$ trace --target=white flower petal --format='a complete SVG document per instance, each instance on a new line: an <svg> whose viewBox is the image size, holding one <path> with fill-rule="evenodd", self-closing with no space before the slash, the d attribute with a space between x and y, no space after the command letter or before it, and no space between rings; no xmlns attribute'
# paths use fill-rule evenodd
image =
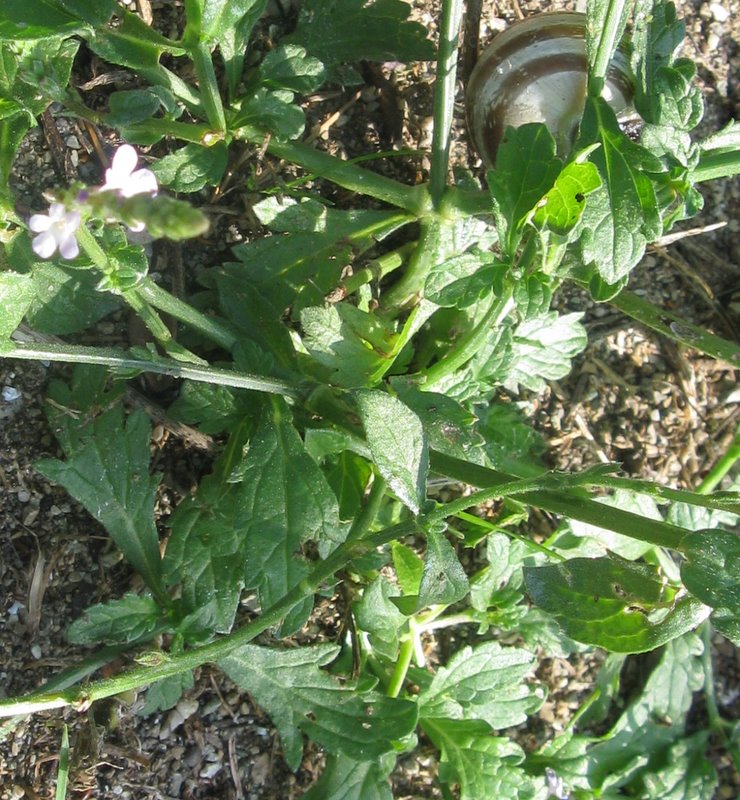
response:
<svg viewBox="0 0 740 800"><path fill-rule="evenodd" d="M35 214L29 218L29 228L34 232L40 232L48 230L53 223L52 219L49 215Z"/></svg>
<svg viewBox="0 0 740 800"><path fill-rule="evenodd" d="M67 233L72 234L80 227L81 216L79 211L66 212L64 219L64 229Z"/></svg>
<svg viewBox="0 0 740 800"><path fill-rule="evenodd" d="M50 205L49 212L49 216L52 220L56 221L60 221L64 219L67 213L65 208L63 204L54 202Z"/></svg>
<svg viewBox="0 0 740 800"><path fill-rule="evenodd" d="M156 177L152 171L148 169L139 169L132 174L128 183L128 194L125 196L130 196L141 193L156 193L158 190L158 185Z"/></svg>
<svg viewBox="0 0 740 800"><path fill-rule="evenodd" d="M57 246L57 239L51 231L46 231L41 233L32 240L32 250L42 259L49 259L54 253Z"/></svg>
<svg viewBox="0 0 740 800"><path fill-rule="evenodd" d="M112 159L112 170L116 177L128 178L135 169L138 161L138 155L135 149L131 145L125 144L118 148Z"/></svg>
<svg viewBox="0 0 740 800"><path fill-rule="evenodd" d="M63 258L68 259L74 259L79 253L79 246L73 234L59 239L59 250Z"/></svg>

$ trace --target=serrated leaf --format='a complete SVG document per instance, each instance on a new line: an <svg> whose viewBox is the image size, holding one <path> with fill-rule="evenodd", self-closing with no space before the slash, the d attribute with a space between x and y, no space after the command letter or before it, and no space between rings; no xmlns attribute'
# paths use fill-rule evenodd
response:
<svg viewBox="0 0 740 800"><path fill-rule="evenodd" d="M552 135L545 125L540 123L528 123L516 129L508 127L497 152L495 169L488 172L488 181L491 194L505 222L505 235L500 231L504 252L512 259L521 239L523 225L537 204L551 189L562 168L562 163L555 155L556 146Z"/></svg>
<svg viewBox="0 0 740 800"><path fill-rule="evenodd" d="M668 749L664 766L640 776L645 796L659 798L663 800L713 800L718 783L717 773L715 767L705 754L709 736L709 731L700 731L692 736L678 741Z"/></svg>
<svg viewBox="0 0 740 800"><path fill-rule="evenodd" d="M611 557L601 558L576 558L560 564L524 568L525 585L530 596L535 603L556 618L568 636L578 641L603 647L614 652L644 652L655 648L694 628L709 615L709 609L690 596L676 596L675 591L666 586L655 568Z"/></svg>
<svg viewBox="0 0 740 800"><path fill-rule="evenodd" d="M354 613L357 625L368 634L372 648L393 662L398 656L399 633L408 620L388 598L398 596L398 591L382 577L378 577L364 589L361 600L354 604Z"/></svg>
<svg viewBox="0 0 740 800"><path fill-rule="evenodd" d="M464 253L435 265L427 276L424 291L424 297L439 306L463 309L475 304L492 292L500 293L502 280L509 267L502 263L492 261L490 254L480 253Z"/></svg>
<svg viewBox="0 0 740 800"><path fill-rule="evenodd" d="M401 399L420 419L429 442L429 446L433 449L454 457L470 460L479 460L484 441L476 427L476 417L453 399L445 395L433 392L423 392L400 380L392 380L392 384Z"/></svg>
<svg viewBox="0 0 740 800"><path fill-rule="evenodd" d="M266 55L259 67L259 81L270 89L287 89L294 92L304 94L318 89L324 81L324 66L318 59L308 55L305 48L295 44L285 44L277 47Z"/></svg>
<svg viewBox="0 0 740 800"><path fill-rule="evenodd" d="M592 788L597 790L610 786L615 788L629 783L644 769L663 764L667 749L684 736L687 712L692 703L694 693L703 686L704 674L701 657L703 646L697 636L689 633L668 643L662 652L657 666L653 669L640 694L632 700L612 728L604 735L603 740L592 747L589 754L591 763L589 774Z"/></svg>
<svg viewBox="0 0 740 800"><path fill-rule="evenodd" d="M559 316L555 310L542 315L525 320L516 327L513 334L510 361L503 381L505 386L515 391L518 385L538 392L545 386L545 380L556 380L565 376L570 372L572 358L584 350L587 343L587 334L580 321L582 314L578 312Z"/></svg>
<svg viewBox="0 0 740 800"><path fill-rule="evenodd" d="M160 34L135 14L126 12L121 14L120 7L117 12L120 16L119 24L115 27L105 26L97 26L93 36L88 36L86 40L90 49L106 61L134 69L158 69L160 56L166 52L178 57L186 52L183 47Z"/></svg>
<svg viewBox="0 0 740 800"><path fill-rule="evenodd" d="M360 692L354 682L341 682L320 669L336 657L339 648L329 643L296 649L282 650L246 645L219 661L219 666L269 714L279 733L286 762L294 770L299 766L302 754L302 731L332 754L343 754L360 762L378 758L393 749L393 742L411 733L416 724L416 705L409 701L389 698L370 692Z"/></svg>
<svg viewBox="0 0 740 800"><path fill-rule="evenodd" d="M224 432L239 423L243 418L245 410L238 394L233 388L187 380L182 382L178 396L168 410L168 415L174 420L197 426L203 433L211 434Z"/></svg>
<svg viewBox="0 0 740 800"><path fill-rule="evenodd" d="M426 495L426 480L429 466L427 441L419 417L398 399L382 391L362 390L356 394L358 408L374 463L394 493L414 514L418 513Z"/></svg>
<svg viewBox="0 0 740 800"><path fill-rule="evenodd" d="M262 87L243 100L233 124L235 129L233 135L247 138L262 135L269 132L279 140L289 140L298 138L303 132L305 125L305 116L302 109L293 101L294 95L290 90L269 90Z"/></svg>
<svg viewBox="0 0 740 800"><path fill-rule="evenodd" d="M391 547L392 559L398 582L404 595L414 596L418 595L424 567L424 561L411 548L401 542L393 541Z"/></svg>
<svg viewBox="0 0 740 800"><path fill-rule="evenodd" d="M336 756L328 755L324 770L319 780L302 796L302 800L393 800L388 776L394 765L395 759L390 753L377 760L358 762L341 753Z"/></svg>
<svg viewBox="0 0 740 800"><path fill-rule="evenodd" d="M613 111L602 98L588 98L578 146L586 146L596 140L602 145L590 155L599 170L603 185L590 196L583 213L584 230L580 241L584 262L595 266L602 278L608 283L615 283L628 274L641 258L648 242L657 238L662 232L655 191L650 180L640 169L640 159L651 155L630 141L620 129Z"/></svg>
<svg viewBox="0 0 740 800"><path fill-rule="evenodd" d="M531 779L519 765L524 759L524 753L518 745L508 739L490 736L488 727L483 723L444 719L425 720L423 728L441 752L440 778L443 783L449 785L459 785L459 800L480 800L484 798L506 798L512 800L532 800L535 796L535 788Z"/></svg>
<svg viewBox="0 0 740 800"><path fill-rule="evenodd" d="M420 23L406 21L410 10L408 3L397 0L307 0L303 4L296 29L290 40L305 47L311 55L316 57L327 66L363 60L380 61L415 61L433 58L434 49L427 37L427 30Z"/></svg>
<svg viewBox="0 0 740 800"><path fill-rule="evenodd" d="M457 602L467 595L470 587L467 576L458 559L453 547L444 535L431 531L427 536L427 549L425 554L423 571L419 589L418 607L422 608L433 605L442 604L448 605Z"/></svg>
<svg viewBox="0 0 740 800"><path fill-rule="evenodd" d="M149 638L161 623L161 609L151 597L129 593L119 599L96 605L87 609L80 618L71 624L67 630L67 639L74 644L93 644L104 642L111 644L132 642L140 639Z"/></svg>
<svg viewBox="0 0 740 800"><path fill-rule="evenodd" d="M150 474L150 452L151 424L145 413L136 409L126 419L120 402L102 413L95 406L97 400L93 394L85 404L83 396L58 383L49 394L57 402L47 412L67 460L44 459L35 466L46 477L60 484L102 524L125 557L139 573L158 599L163 602L166 597L163 587L158 535L154 521L154 501L160 478L158 474ZM77 368L75 385L85 382L85 376L101 372Z"/></svg>
<svg viewBox="0 0 740 800"><path fill-rule="evenodd" d="M718 627L740 647L740 535L732 532L718 529L696 531L686 535L681 542L683 551L687 560L681 565L681 577L688 590L697 598L714 609L711 621L719 623Z"/></svg>
<svg viewBox="0 0 740 800"><path fill-rule="evenodd" d="M419 698L420 719L437 718L484 720L494 731L520 724L543 703L544 694L538 686L524 683L523 679L534 669L535 657L529 651L514 647L503 647L494 641L473 648L466 647L458 651L444 667L440 667L428 687L423 690Z"/></svg>
<svg viewBox="0 0 740 800"><path fill-rule="evenodd" d="M152 165L152 170L157 177L160 184L168 187L174 191L186 193L200 190L207 184L213 186L217 185L223 176L227 163L228 154L226 144L218 141L213 147L206 147L192 143L184 146L175 152L160 159Z"/></svg>
<svg viewBox="0 0 740 800"><path fill-rule="evenodd" d="M324 557L346 536L346 527L339 523L337 500L319 467L307 453L283 401L273 400L262 412L243 461L237 469L239 483L224 483L234 479L232 470L227 477L215 475L203 481L197 494L183 502L172 517L173 531L169 541L165 564L168 582L183 584L183 595L192 610L215 599L219 631L230 627L242 586L258 588L262 609L267 609L282 598L307 574L308 568L299 555L301 542L317 539L320 553ZM302 625L312 606L312 598L308 598L294 609L283 623L283 632L292 632Z"/></svg>
<svg viewBox="0 0 740 800"><path fill-rule="evenodd" d="M0 277L0 307L2 311L0 315L0 339L8 339L21 322L32 303L34 298L33 286L30 276L12 272L1 272Z"/></svg>

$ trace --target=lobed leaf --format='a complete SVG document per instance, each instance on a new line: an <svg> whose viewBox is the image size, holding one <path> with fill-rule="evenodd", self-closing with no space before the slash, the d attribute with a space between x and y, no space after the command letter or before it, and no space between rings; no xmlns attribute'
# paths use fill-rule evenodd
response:
<svg viewBox="0 0 740 800"><path fill-rule="evenodd" d="M374 760L393 750L393 742L411 733L416 725L416 704L409 701L385 697L373 692L361 691L354 682L342 682L320 669L336 657L339 648L328 643L295 649L285 650L246 645L219 661L219 666L269 714L279 733L286 762L294 771L299 766L303 748L302 731L333 755L343 754L356 761L363 762Z"/></svg>
<svg viewBox="0 0 740 800"><path fill-rule="evenodd" d="M394 765L395 759L392 754L387 754L376 760L359 762L341 753L335 756L329 755L326 760L326 765L320 779L302 796L302 800L393 800L388 776Z"/></svg>
<svg viewBox="0 0 740 800"><path fill-rule="evenodd" d="M141 639L150 638L161 624L161 608L151 597L128 593L121 598L87 608L81 617L71 624L67 630L67 639L74 644L94 644L105 642L110 644L134 642Z"/></svg>
<svg viewBox="0 0 740 800"><path fill-rule="evenodd" d="M217 142L213 147L205 147L191 143L160 159L151 167L160 184L168 187L174 191L186 193L198 191L206 185L216 186L222 178L227 165L228 154L225 142Z"/></svg>

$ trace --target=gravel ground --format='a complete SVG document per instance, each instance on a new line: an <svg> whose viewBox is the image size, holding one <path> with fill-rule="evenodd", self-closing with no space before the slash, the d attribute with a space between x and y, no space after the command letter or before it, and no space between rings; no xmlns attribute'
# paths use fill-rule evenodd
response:
<svg viewBox="0 0 740 800"><path fill-rule="evenodd" d="M222 674L205 667L197 672L195 685L172 712L145 718L137 714L141 700L113 698L81 714L70 710L8 723L0 729L0 800L53 797L62 721L68 723L73 746L70 798L289 800L300 796L322 770L322 753L308 746L301 768L293 775L283 763L276 734L262 712ZM573 469L607 460L621 460L630 473L686 487L695 486L728 443L740 417L736 370L646 332L606 306L596 306L577 291L562 296L562 308L584 310L591 343L567 380L551 385L542 396L528 398L534 420L550 441L553 467ZM11 695L26 691L79 659L79 649L65 644L64 629L85 607L139 586L105 535L80 507L34 471L33 462L58 451L43 414L43 393L50 378L67 374L59 367L2 361L0 365L0 479L4 488L0 498L0 693ZM631 288L728 338L738 338L740 319L732 311L731 298L740 288L738 217L740 182L724 181L703 188L706 209L693 225L727 222L724 228L665 249L653 249L635 273ZM431 91L426 65L368 77L368 85L359 91L331 92L310 99L311 131L330 151L355 156L374 146L429 146ZM697 62L708 111L700 132L712 132L738 113L738 36L740 1L725 0L721 3L683 3L690 39L687 55ZM74 175L97 182L100 168L87 132L70 119L52 119L63 146L60 150L49 149L49 127L32 131L24 144L13 180L21 213L42 207L41 192ZM599 655L543 660L538 677L550 686L549 699L532 723L515 735L531 745L562 729L592 682L599 665ZM163 515L207 463L208 454L175 436L161 436L152 444L154 457L168 477L160 502ZM434 754L423 747L402 761L393 783L396 798L436 798ZM714 654L719 677L718 700L725 715L739 714L740 660L736 649L718 638ZM250 236L252 223L234 194L233 207L215 216L214 239L237 241ZM506 21L552 6L547 2L512 3L495 15L488 2L481 36L484 41ZM330 638L341 622L336 599L321 607L312 621L313 631ZM118 341L127 329L127 318L114 314L90 334L97 341ZM452 158L475 167L477 159L467 150L460 107ZM737 797L740 779L722 762L720 798ZM394 170L413 182L426 167L423 161L392 159ZM434 3L416 1L417 18L434 27ZM204 259L219 257L215 246L196 257ZM400 112L386 102L389 90Z"/></svg>

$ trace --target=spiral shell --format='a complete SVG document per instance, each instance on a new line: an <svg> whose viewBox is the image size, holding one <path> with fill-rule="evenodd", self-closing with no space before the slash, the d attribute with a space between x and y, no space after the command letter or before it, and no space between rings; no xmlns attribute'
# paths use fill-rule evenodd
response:
<svg viewBox="0 0 740 800"><path fill-rule="evenodd" d="M498 35L482 52L471 75L466 92L466 108L469 135L474 147L488 167L494 166L497 150L507 126L517 127L529 122L544 122L554 136L559 154L564 156L571 149L583 111L587 90L587 62L585 41L586 15L578 12L556 12L535 15L514 24ZM613 59L602 94L618 115L629 113L633 94L633 82L625 55L619 50Z"/></svg>

